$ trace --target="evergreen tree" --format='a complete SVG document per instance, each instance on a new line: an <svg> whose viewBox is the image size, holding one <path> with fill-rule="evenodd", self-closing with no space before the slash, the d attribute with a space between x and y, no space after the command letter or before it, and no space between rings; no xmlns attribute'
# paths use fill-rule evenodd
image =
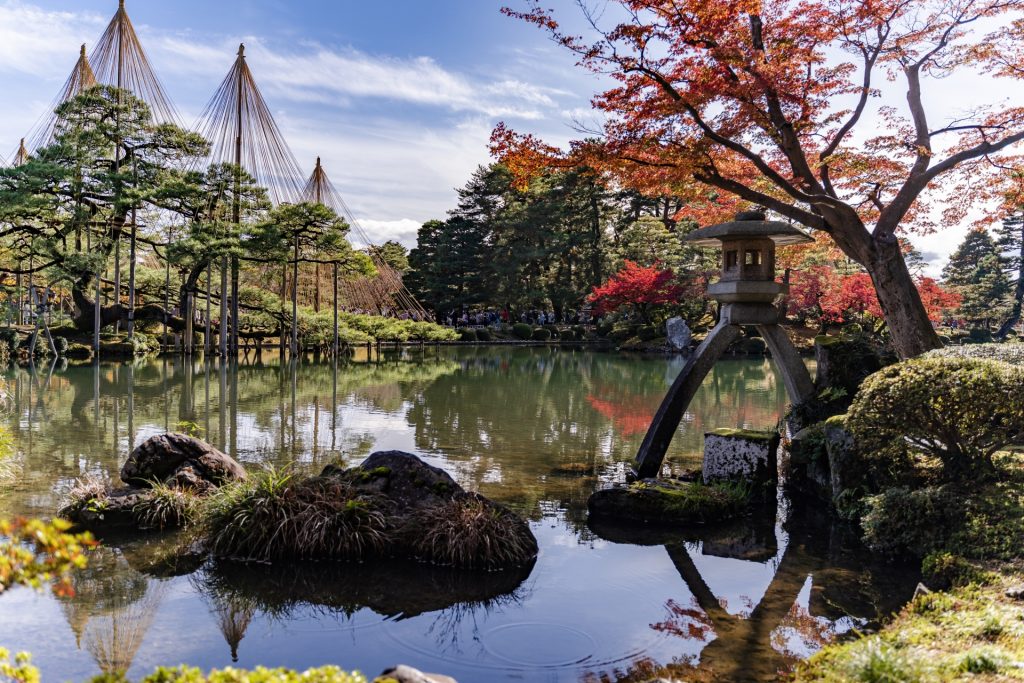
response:
<svg viewBox="0 0 1024 683"><path fill-rule="evenodd" d="M1007 309L1011 286L1005 274L1003 261L995 242L986 230L972 230L953 254L943 272L947 284L962 297L960 314L972 324L988 328L993 320L1001 319Z"/></svg>
<svg viewBox="0 0 1024 683"><path fill-rule="evenodd" d="M433 220L423 224L418 232L417 246L409 254L410 273L406 283L421 302L434 309L439 319L443 319L446 313L459 313L463 307L481 303L488 299L487 247L481 237L476 223L465 218L454 216L446 221Z"/></svg>
<svg viewBox="0 0 1024 683"><path fill-rule="evenodd" d="M997 237L997 245L1004 259L1004 268L1008 275L1014 281L1009 314L998 330L997 336L1003 338L1020 322L1024 300L1024 209L1019 209L1006 219L996 231Z"/></svg>

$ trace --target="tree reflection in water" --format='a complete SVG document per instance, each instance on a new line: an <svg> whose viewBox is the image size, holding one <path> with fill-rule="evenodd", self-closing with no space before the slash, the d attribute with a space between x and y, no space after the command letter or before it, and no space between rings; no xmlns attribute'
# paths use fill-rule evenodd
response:
<svg viewBox="0 0 1024 683"><path fill-rule="evenodd" d="M594 532L609 541L664 546L690 596L686 604L670 598L665 604L666 619L650 625L651 629L700 644L699 655L660 667L648 660L591 680L628 682L648 680L659 675L681 676L694 681L773 681L790 669L795 662L854 629L869 629L904 604L912 595L918 579L916 572L880 562L865 568L862 549L850 529L830 521L821 511L807 509L792 517L785 507L757 511L751 518L727 525L678 531L652 528L641 530L602 523L593 525ZM742 608L731 608L726 597L716 595L698 568L698 560L712 556L762 565L771 577L766 590L758 601L741 594ZM784 520L777 524L776 514Z"/></svg>

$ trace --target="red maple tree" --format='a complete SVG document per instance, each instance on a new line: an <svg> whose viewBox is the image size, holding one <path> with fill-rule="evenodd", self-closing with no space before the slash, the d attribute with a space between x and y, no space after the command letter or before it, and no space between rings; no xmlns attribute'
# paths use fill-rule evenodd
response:
<svg viewBox="0 0 1024 683"><path fill-rule="evenodd" d="M788 313L802 321L817 319L824 326L846 322L868 315L880 319L884 316L870 276L862 272L843 275L830 266L815 266L793 273L788 300ZM929 320L933 323L940 322L960 304L960 296L943 288L932 278L922 277L916 281L916 287Z"/></svg>
<svg viewBox="0 0 1024 683"><path fill-rule="evenodd" d="M644 321L649 320L650 309L655 306L675 303L679 301L684 292L684 288L674 282L674 272L670 269L660 269L657 264L649 267L643 267L627 259L622 269L613 275L602 285L595 287L588 298L598 313L615 312L627 307L635 310Z"/></svg>
<svg viewBox="0 0 1024 683"><path fill-rule="evenodd" d="M592 100L604 119L601 134L559 150L499 124L492 137L492 151L523 178L552 165L582 164L604 172L623 185L652 194L683 196L702 223L729 218L738 205L759 205L808 228L830 234L838 247L869 273L898 353L908 358L940 345L901 250L899 232L910 227L927 230L960 222L972 206L992 192L992 175L1020 160L1012 154L1024 136L1024 108L1011 101L974 102L953 121L928 109L941 99L929 87L939 79L953 75L969 79L979 98L993 78L1024 80L1024 0L622 0L598 13L581 4L591 29L586 37L567 33L539 0L525 0L528 9L503 11L538 26L575 55L583 67L609 76L617 82ZM939 223L927 202L941 201L945 210Z"/></svg>

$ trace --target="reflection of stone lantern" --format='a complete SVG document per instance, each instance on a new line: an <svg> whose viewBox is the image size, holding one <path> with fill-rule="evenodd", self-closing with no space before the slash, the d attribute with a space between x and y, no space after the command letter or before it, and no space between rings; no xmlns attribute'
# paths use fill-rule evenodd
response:
<svg viewBox="0 0 1024 683"><path fill-rule="evenodd" d="M670 442L688 405L708 372L729 346L742 332L741 326L753 325L764 339L782 376L791 401L797 404L807 399L813 390L809 373L785 332L779 325L785 313L771 303L788 291L788 285L775 281L775 251L777 246L812 242L813 238L787 223L767 221L761 212L742 212L732 221L696 230L685 238L692 244L705 247L720 247L722 251L721 279L708 287L708 295L721 304L719 322L689 359L667 394L653 421L637 455L637 474L641 477L652 477L657 475Z"/></svg>

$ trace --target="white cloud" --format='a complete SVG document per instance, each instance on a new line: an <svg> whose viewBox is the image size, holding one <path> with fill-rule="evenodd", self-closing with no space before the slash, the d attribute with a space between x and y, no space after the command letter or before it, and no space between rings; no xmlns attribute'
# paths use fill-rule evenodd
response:
<svg viewBox="0 0 1024 683"><path fill-rule="evenodd" d="M405 58L368 54L351 48L335 49L314 45L289 52L276 50L257 37L244 38L247 56L262 89L292 100L347 106L354 98L372 98L440 108L456 112L470 112L495 117L512 117L535 120L544 116L544 110L556 108L555 97L567 93L512 78L491 81L475 79L465 74L448 70L428 56ZM167 54L168 73L182 75L223 75L237 46L236 41L224 40L219 47L198 43L186 37L166 36L154 41L154 54Z"/></svg>
<svg viewBox="0 0 1024 683"><path fill-rule="evenodd" d="M58 74L65 76L70 73L77 57L77 48L81 44L97 38L104 25L104 20L94 14L73 12L49 11L21 2L8 2L0 6L0 72L21 72L45 79L52 79Z"/></svg>

